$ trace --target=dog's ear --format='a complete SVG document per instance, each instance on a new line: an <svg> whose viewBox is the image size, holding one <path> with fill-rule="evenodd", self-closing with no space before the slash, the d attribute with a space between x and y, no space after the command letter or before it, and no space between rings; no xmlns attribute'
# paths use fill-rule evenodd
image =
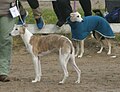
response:
<svg viewBox="0 0 120 92"><path fill-rule="evenodd" d="M73 16L73 13L70 13L70 16Z"/></svg>
<svg viewBox="0 0 120 92"><path fill-rule="evenodd" d="M20 34L24 34L26 29L24 26L20 26L20 28L19 26Z"/></svg>

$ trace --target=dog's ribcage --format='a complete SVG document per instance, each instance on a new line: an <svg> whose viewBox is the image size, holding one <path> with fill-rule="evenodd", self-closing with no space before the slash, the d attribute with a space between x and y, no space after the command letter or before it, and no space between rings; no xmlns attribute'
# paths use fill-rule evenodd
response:
<svg viewBox="0 0 120 92"><path fill-rule="evenodd" d="M39 35L32 36L31 41L30 39L30 44L31 44L33 48L32 49L34 54L37 55L43 53L41 52L45 52L49 50L50 51L56 49L60 49L61 48L63 53L66 53L64 52L68 53L68 51L71 52L71 48L72 50L71 45L71 44L69 40L65 37L60 35L56 35L52 34L52 35L39 36Z"/></svg>

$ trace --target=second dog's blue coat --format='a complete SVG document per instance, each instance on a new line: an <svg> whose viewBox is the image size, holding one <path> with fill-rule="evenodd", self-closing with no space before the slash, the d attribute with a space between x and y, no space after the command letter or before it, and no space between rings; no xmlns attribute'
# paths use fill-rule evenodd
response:
<svg viewBox="0 0 120 92"><path fill-rule="evenodd" d="M103 18L98 16L86 16L88 17L84 17L82 22L78 22L78 21L73 22L70 20L70 16L67 20L67 23L71 26L72 38L78 40L83 40L84 39L89 35L91 31L96 31L102 35L103 36L109 38L114 38L115 37L113 32L110 26L107 21Z"/></svg>

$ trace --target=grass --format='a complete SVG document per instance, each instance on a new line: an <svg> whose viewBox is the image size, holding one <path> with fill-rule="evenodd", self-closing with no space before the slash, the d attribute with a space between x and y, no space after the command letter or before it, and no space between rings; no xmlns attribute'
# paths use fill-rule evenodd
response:
<svg viewBox="0 0 120 92"><path fill-rule="evenodd" d="M57 20L57 18L53 10L51 9L43 9L45 10L41 10L43 19L44 19L45 24L55 24ZM29 24L36 24L33 14L31 9L30 8L26 10L30 13L29 14L26 19L26 23ZM20 36L15 36L17 37L13 37L13 43L14 47L20 47L18 46L23 45L23 41L21 40ZM17 18L16 22L16 24L18 20Z"/></svg>
<svg viewBox="0 0 120 92"><path fill-rule="evenodd" d="M116 41L120 42L120 34L115 34L116 37L115 38Z"/></svg>
<svg viewBox="0 0 120 92"><path fill-rule="evenodd" d="M53 10L51 9L43 9L42 11L41 9L43 19L44 19L45 24L55 24L57 22L57 18ZM35 24L36 23L31 9L29 8L27 9L26 9L29 13L29 14L26 19L26 23L29 24ZM12 38L14 39L13 42L14 46L19 46L23 44L23 42L19 36ZM83 16L83 14L82 10L77 10L82 14ZM66 35L64 36L70 37L70 35ZM16 22L17 24L17 19Z"/></svg>
<svg viewBox="0 0 120 92"><path fill-rule="evenodd" d="M41 10L42 14L42 16L46 24L55 24L57 22L57 18L53 10L51 9L43 9L45 10ZM26 19L26 23L31 24L35 24L35 20L33 14L32 15L32 10L31 9L27 9L29 13L28 17ZM14 45L17 46L17 44L21 45L19 44L24 43L22 42L20 37L15 37L14 40ZM119 42L120 42L120 35L119 34L115 34L116 36L115 40ZM82 10L80 9L77 11L80 12L80 13L83 17L84 14ZM68 35L68 37L69 37L69 36ZM17 38L17 39L16 40L16 38Z"/></svg>
<svg viewBox="0 0 120 92"><path fill-rule="evenodd" d="M45 10L41 10L43 19L45 20L43 21L47 24L51 24L56 23L57 19L57 18L53 10L51 9L43 9ZM35 23L35 20L31 9L27 9L29 13L28 17L26 19L26 23L32 24Z"/></svg>

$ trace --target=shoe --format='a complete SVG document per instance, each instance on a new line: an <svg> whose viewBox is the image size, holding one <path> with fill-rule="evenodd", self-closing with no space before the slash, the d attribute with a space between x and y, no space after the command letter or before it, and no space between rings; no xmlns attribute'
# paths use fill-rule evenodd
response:
<svg viewBox="0 0 120 92"><path fill-rule="evenodd" d="M59 21L55 24L59 27L60 27L66 22L62 21Z"/></svg>
<svg viewBox="0 0 120 92"><path fill-rule="evenodd" d="M10 80L7 75L0 75L0 81L3 82L9 82Z"/></svg>
<svg viewBox="0 0 120 92"><path fill-rule="evenodd" d="M26 12L23 16L22 14L20 18L19 16L18 23L16 24L21 25L25 24L25 21L28 15L28 11L26 11Z"/></svg>
<svg viewBox="0 0 120 92"><path fill-rule="evenodd" d="M103 16L102 12L98 9L94 9L93 11L95 14L96 15L103 17Z"/></svg>
<svg viewBox="0 0 120 92"><path fill-rule="evenodd" d="M43 17L41 17L36 19L35 18L38 29L42 29L45 23L44 22L42 18Z"/></svg>

